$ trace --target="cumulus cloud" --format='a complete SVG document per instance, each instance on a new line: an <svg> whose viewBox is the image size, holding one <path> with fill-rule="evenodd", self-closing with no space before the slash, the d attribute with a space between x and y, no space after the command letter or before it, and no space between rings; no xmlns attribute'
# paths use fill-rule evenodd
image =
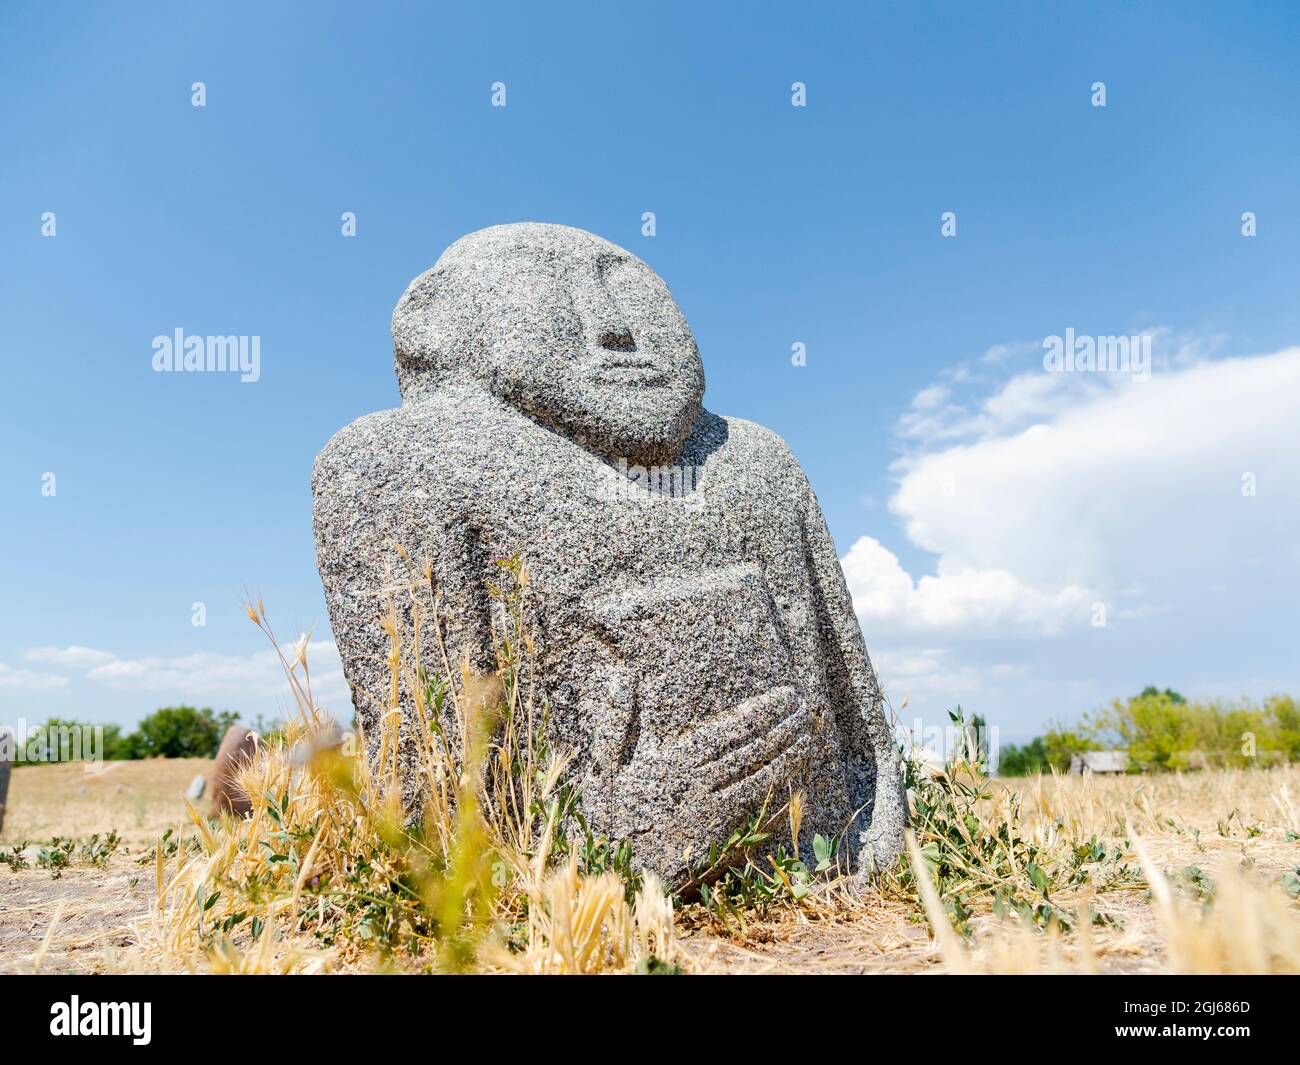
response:
<svg viewBox="0 0 1300 1065"><path fill-rule="evenodd" d="M980 629L987 633L1003 629L1026 633L1055 633L1069 620L1086 621L1091 597L1086 589L1072 585L1047 593L1028 586L1009 570L969 568L913 579L903 568L898 558L873 537L861 537L841 561L857 613L865 622L883 622L917 631Z"/></svg>
<svg viewBox="0 0 1300 1065"><path fill-rule="evenodd" d="M1200 343L1157 331L1161 343L1146 382L1124 374L1048 373L1041 368L1041 348L1010 344L949 372L921 391L895 427L902 455L893 468L897 486L887 505L900 524L902 537L860 538L842 558L846 578L886 690L948 705L983 693L987 704L1034 700L1038 713L1072 713L1160 674L1197 677L1208 687L1237 678L1257 695L1293 682L1272 645L1300 593L1300 427L1295 411L1300 389L1300 347L1256 356L1210 357L1221 339ZM930 554L931 563L908 572L901 559ZM1104 606L1106 628L1097 629L1094 603Z"/></svg>
<svg viewBox="0 0 1300 1065"><path fill-rule="evenodd" d="M919 450L898 462L899 486L889 505L914 545L937 555L940 576L972 571L1005 571L1025 586L1058 598L1069 588L1088 588L1115 596L1198 566L1202 573L1221 571L1227 541L1236 559L1273 557L1294 577L1294 550L1278 532L1300 528L1300 426L1295 417L1295 396L1300 393L1300 347L1270 355L1203 362L1098 389L1090 381L1052 413L1017 431L986 431L970 442ZM1007 383L983 408L994 410L999 402L1023 414L1035 388L1023 374Z"/></svg>
<svg viewBox="0 0 1300 1065"><path fill-rule="evenodd" d="M84 679L120 690L174 693L178 697L204 701L216 696L252 695L261 696L287 696L289 690L278 658L272 649L239 656L204 651L178 656L121 657L111 652L73 645L65 648L46 647L30 649L23 657L82 673ZM337 649L333 641L308 641L306 651L314 693L320 699L345 699L348 694ZM281 651L291 662L296 654L295 645L286 645ZM51 677L60 686L68 682L66 677ZM5 667L0 666L0 684L4 683Z"/></svg>
<svg viewBox="0 0 1300 1065"><path fill-rule="evenodd" d="M111 653L77 645L72 645L64 648L52 647L40 647L27 650L23 657L28 661L44 663L58 667L76 669L87 669L113 661L114 657Z"/></svg>
<svg viewBox="0 0 1300 1065"><path fill-rule="evenodd" d="M1009 435L1135 383L1123 373L1049 373L1042 370L1043 340L993 346L978 359L963 362L943 372L939 381L920 390L895 425L896 435L905 446L926 451L959 443ZM1222 335L1206 337L1176 334L1165 327L1142 331L1151 339L1153 373L1164 377L1207 361L1226 343ZM1013 374L1015 366L1029 365L1029 371Z"/></svg>
<svg viewBox="0 0 1300 1065"><path fill-rule="evenodd" d="M20 668L16 669L0 662L0 688L30 690L36 691L64 687L68 683L67 678L61 676L36 672Z"/></svg>

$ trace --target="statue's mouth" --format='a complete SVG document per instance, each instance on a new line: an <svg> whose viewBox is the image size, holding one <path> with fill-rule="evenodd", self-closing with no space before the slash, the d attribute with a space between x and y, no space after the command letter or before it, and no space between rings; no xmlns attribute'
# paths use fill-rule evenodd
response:
<svg viewBox="0 0 1300 1065"><path fill-rule="evenodd" d="M642 355L629 353L625 354L610 354L593 361L588 372L592 379L600 383L620 384L658 385L666 382L668 374L652 360Z"/></svg>

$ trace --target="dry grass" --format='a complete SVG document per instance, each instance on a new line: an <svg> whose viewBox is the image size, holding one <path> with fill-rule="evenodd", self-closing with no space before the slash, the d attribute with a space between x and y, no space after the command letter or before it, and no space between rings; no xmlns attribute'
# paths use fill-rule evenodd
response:
<svg viewBox="0 0 1300 1065"><path fill-rule="evenodd" d="M17 770L13 779L9 840L118 830L135 849L93 867L0 869L0 969L8 971L141 971L300 972L478 970L547 973L621 972L677 964L686 972L1300 972L1300 767L993 782L957 771L916 778L910 862L870 884L831 875L792 885L790 864L747 868L773 888L760 906L674 906L653 877L632 884L566 835L575 798L565 782L569 758L544 746L544 716L527 679L528 638L520 619L527 574L517 564L502 583L495 678L476 677L446 661L440 678L416 677L403 663L422 660L390 615L392 688L415 692L422 729L399 737L396 712L385 722L370 759L319 746L321 729L305 660L284 661L300 717L243 775L254 808L248 819L211 822L186 806L182 789L209 763L125 763L95 778L72 766ZM409 828L396 785L398 743L417 745L427 799L419 830ZM415 636L442 651L436 599L421 600L418 572L409 589ZM139 848L188 817L188 841L141 852ZM249 616L266 629L260 605Z"/></svg>
<svg viewBox="0 0 1300 1065"><path fill-rule="evenodd" d="M207 758L104 762L95 772L78 763L18 767L12 771L7 811L0 842L47 841L55 836L82 837L94 832L117 831L127 847L150 847L168 827L175 829L188 822L182 796L197 774L210 779L213 762Z"/></svg>
<svg viewBox="0 0 1300 1065"><path fill-rule="evenodd" d="M969 939L959 939L960 954L943 954L919 903L875 887L854 893L841 884L797 905L782 906L748 919L744 935L726 931L716 918L693 907L677 915L673 950L686 972L896 973L901 972L1300 972L1300 911L1278 884L1300 865L1299 821L1300 766L1257 771L1219 770L1154 777L1068 778L1007 782L1022 798L1021 828L1039 838L1114 836L1119 826L1132 823L1134 848L1124 856L1140 869L1159 871L1169 891L1153 893L1144 885L1097 893L1087 883L1061 896L1059 902L1087 904L1116 924L1080 926L1068 934L995 918L987 904L977 905ZM135 864L139 852L115 855L105 870L72 867L57 881L42 869L0 870L0 971L32 972L48 932L39 971L185 971L185 960L165 953L153 935L154 867ZM145 796L150 832L186 817L182 791L195 767L157 761L123 764L124 798L69 794L48 773L74 773L71 766L15 771L10 812L21 813L23 825L48 825L52 834L124 831L136 822L137 796ZM297 969L366 970L381 964L377 956L355 946L323 949L306 937L296 960ZM544 952L491 958L500 968L557 969ZM1198 899L1184 872L1190 867L1202 868L1218 889L1212 904ZM555 936L558 955L583 953L562 934ZM557 897L581 902L580 891L566 887ZM215 967L203 957L189 960L194 969Z"/></svg>
<svg viewBox="0 0 1300 1065"><path fill-rule="evenodd" d="M183 794L195 775L210 776L213 763L206 759L154 760L104 763L101 771L89 773L79 764L20 767L12 771L4 833L0 838L0 852L26 842L27 868L15 871L0 867L0 972L95 972L170 968L166 961L141 945L140 925L153 897L151 877L135 863L168 828L175 832L189 822ZM35 864L38 851L57 836L83 840L95 832L102 836L115 831L122 837L122 845L101 868L77 860L57 878Z"/></svg>
<svg viewBox="0 0 1300 1065"><path fill-rule="evenodd" d="M1300 875L1299 766L1258 770L1218 770L1157 776L1065 777L995 782L994 788L1021 799L1016 828L1050 855L1098 837L1121 849L1117 861L1137 874L1133 884L1100 891L1094 879L1052 888L1054 905L1097 915L1100 924L1081 919L1068 934L1049 921L1045 927L995 916L990 898L973 898L968 937L959 936L932 887L929 905L883 885L857 893L838 891L831 907L788 907L748 926L745 937L700 935L685 940L688 970L734 972L1237 973L1300 973L1300 906L1282 885L1286 875ZM980 835L999 826L1007 807L1001 796L981 809Z"/></svg>
<svg viewBox="0 0 1300 1065"><path fill-rule="evenodd" d="M565 833L577 800L565 780L570 757L545 745L544 711L528 677L530 642L522 621L528 574L516 559L502 562L493 631L497 670L487 678L453 666L444 642L430 573L412 572L383 624L390 638L390 711L379 724L379 736L335 749L321 742L327 725L315 706L303 649L284 664L299 717L240 776L253 808L243 820L227 817L215 826L193 813L196 843L169 856L159 850L154 870L156 896L149 929L161 953L189 968L231 972L311 972L375 965L418 971L457 971L484 966L533 972L619 972L674 959L672 907L651 875L635 897L613 872L584 867ZM411 792L402 788L401 754L414 751L422 816L411 821ZM416 670L424 644L444 666L436 677ZM248 615L279 648L259 603ZM398 692L412 693L410 713L398 708Z"/></svg>

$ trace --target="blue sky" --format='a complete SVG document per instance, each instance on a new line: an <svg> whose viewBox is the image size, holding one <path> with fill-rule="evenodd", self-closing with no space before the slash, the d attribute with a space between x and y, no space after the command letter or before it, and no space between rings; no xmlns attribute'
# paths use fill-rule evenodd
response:
<svg viewBox="0 0 1300 1065"><path fill-rule="evenodd" d="M225 5L213 10L142 4L72 9L9 2L0 12L0 350L3 363L0 721L60 715L131 723L157 706L183 700L269 716L288 703L239 601L245 588L262 595L283 639L315 626L323 680L339 700L310 527L309 467L326 438L358 415L397 404L388 321L403 287L459 235L492 223L543 219L590 229L640 255L666 279L694 330L705 362L709 409L766 423L786 437L812 479L843 557L871 650L893 700L933 721L958 700L1019 738L1152 682L1211 697L1300 689L1293 633L1300 582L1300 429L1296 428L1300 169L1300 15L1284 4L748 6L512 5ZM152 337L176 330L261 336L261 379L152 372ZM1065 332L1152 336L1153 379L1044 373L1042 339ZM357 237L340 236L341 212L357 213ZM957 213L957 236L940 236L942 212ZM792 82L807 84L807 107L791 107ZM507 85L507 107L490 106L495 81ZM790 365L792 343L807 345L807 366ZM1256 213L1258 236L1241 235L1244 211ZM1106 83L1106 107L1091 106L1093 82ZM206 107L191 106L193 82L205 82ZM643 211L657 217L656 236L641 236ZM42 213L55 212L56 236L42 236ZM192 625L193 603L206 603L206 626Z"/></svg>

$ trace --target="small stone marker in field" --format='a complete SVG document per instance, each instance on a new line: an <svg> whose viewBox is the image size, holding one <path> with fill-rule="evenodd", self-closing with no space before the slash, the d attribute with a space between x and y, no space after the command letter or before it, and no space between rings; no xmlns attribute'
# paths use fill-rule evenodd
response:
<svg viewBox="0 0 1300 1065"><path fill-rule="evenodd" d="M251 803L247 795L237 782L238 773L256 753L259 747L257 735L239 725L231 725L224 737L219 749L212 774L211 803L214 814L230 813L242 817L251 810Z"/></svg>
<svg viewBox="0 0 1300 1065"><path fill-rule="evenodd" d="M373 760L388 707L388 638L378 620L394 604L403 648L412 648L411 588L427 560L438 591L449 661L493 669L488 580L499 580L498 559L521 556L528 566L527 621L537 640L529 666L549 706L553 742L577 753L572 773L594 834L631 841L636 863L675 878L770 802L778 809L795 790L804 793L801 851L810 855L812 833L843 838L842 857L862 869L883 866L900 852L904 807L894 741L832 539L807 479L785 443L768 428L703 410L704 370L690 329L661 278L629 252L579 229L532 223L492 227L459 239L400 298L392 320L401 407L364 416L334 436L317 459L312 482L318 561L333 629ZM402 763L409 803L419 788L411 692L402 688ZM447 672L426 626L423 665L431 676Z"/></svg>
<svg viewBox="0 0 1300 1065"><path fill-rule="evenodd" d="M12 762L17 757L14 748L14 733L7 727L0 727L0 833L3 829Z"/></svg>
<svg viewBox="0 0 1300 1065"><path fill-rule="evenodd" d="M206 788L206 780L201 774L194 777L186 791L186 797L192 802L198 802L202 797Z"/></svg>

